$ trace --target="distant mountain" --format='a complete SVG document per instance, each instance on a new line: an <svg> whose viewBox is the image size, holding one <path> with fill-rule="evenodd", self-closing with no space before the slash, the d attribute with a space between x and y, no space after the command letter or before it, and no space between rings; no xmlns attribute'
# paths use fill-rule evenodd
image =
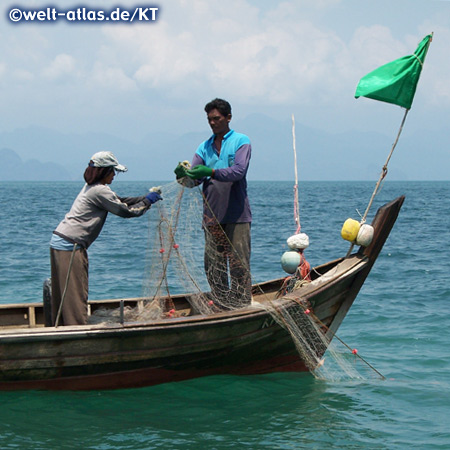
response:
<svg viewBox="0 0 450 450"><path fill-rule="evenodd" d="M181 135L166 133L150 133L137 143L103 133L92 132L83 134L67 133L36 127L29 127L6 133L0 133L0 148L5 147L0 153L0 180L59 180L80 179L92 153L103 150L111 150L129 170L126 174L121 174L119 180L146 180L153 181L173 179L173 170L177 163L185 159L190 160L200 142L209 137L209 132L194 132ZM395 137L372 132L330 133L296 124L296 142L299 176L299 180L377 180L388 155ZM253 152L248 180L294 180L293 158L291 120L279 121L260 114L254 114L231 124L235 130L246 134L251 138ZM389 180L449 180L448 153L450 146L450 135L445 131L403 134L389 165Z"/></svg>
<svg viewBox="0 0 450 450"><path fill-rule="evenodd" d="M43 163L35 159L31 159L24 162L16 152L10 149L4 148L0 150L0 181L60 181L71 180L72 178L69 172L62 166L51 162Z"/></svg>

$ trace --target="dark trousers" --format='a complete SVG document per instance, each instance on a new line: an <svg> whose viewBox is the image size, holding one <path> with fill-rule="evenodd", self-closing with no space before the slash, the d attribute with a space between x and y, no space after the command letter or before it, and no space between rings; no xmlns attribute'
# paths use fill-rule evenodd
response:
<svg viewBox="0 0 450 450"><path fill-rule="evenodd" d="M88 257L86 249L78 246L74 256L68 284L58 325L82 325L87 323L88 277ZM51 273L51 283L52 291L51 296L52 316L53 326L55 323L66 283L67 274L69 267L72 254L72 251L56 250L50 247Z"/></svg>
<svg viewBox="0 0 450 450"><path fill-rule="evenodd" d="M251 283L250 266L251 238L251 223L238 223L236 224L224 224L205 227L205 255L204 259L206 275L210 286L214 302L220 307L233 309L251 304Z"/></svg>

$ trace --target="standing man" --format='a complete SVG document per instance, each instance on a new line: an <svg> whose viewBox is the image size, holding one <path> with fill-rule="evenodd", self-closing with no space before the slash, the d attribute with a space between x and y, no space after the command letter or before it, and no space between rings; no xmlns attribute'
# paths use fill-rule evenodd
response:
<svg viewBox="0 0 450 450"><path fill-rule="evenodd" d="M231 309L249 305L251 301L251 286L250 265L251 235L250 231L252 216L248 198L246 177L251 155L251 145L248 136L236 132L229 127L232 116L230 103L217 97L204 107L213 134L209 139L200 144L193 158L190 170L179 164L175 170L177 178L188 177L198 184L203 183L204 209L203 227L205 232L205 270L215 304L224 309Z"/></svg>

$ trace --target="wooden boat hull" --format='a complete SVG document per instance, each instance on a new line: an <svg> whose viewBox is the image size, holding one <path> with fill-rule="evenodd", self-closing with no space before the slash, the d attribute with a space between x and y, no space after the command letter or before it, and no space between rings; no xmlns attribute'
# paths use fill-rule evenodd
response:
<svg viewBox="0 0 450 450"><path fill-rule="evenodd" d="M0 307L0 390L36 389L71 390L105 389L139 387L217 374L247 375L287 371L299 372L308 370L300 357L288 332L278 324L266 309L257 304L244 309L205 316L193 315L143 323L112 323L85 326L43 327L43 309L41 303ZM395 221L403 201L402 196L380 209L373 223L376 232L372 244L347 258L333 261L315 269L319 276L309 284L276 301L293 308L300 307L296 300L312 306L316 315L330 333L336 332L364 282ZM254 298L262 300L266 297L274 299L283 279L270 281L254 286ZM102 306L118 308L119 300L89 303L92 310ZM181 308L186 304L186 297L180 295L172 301ZM127 299L129 305L138 305L144 299Z"/></svg>
<svg viewBox="0 0 450 450"><path fill-rule="evenodd" d="M44 333L13 337L3 344L9 351L2 351L2 371L0 389L98 389L152 385L169 381L176 381L208 375L229 373L242 375L247 374L265 373L281 369L284 365L286 370L306 370L297 356L290 336L264 311L222 318L219 314L213 319L166 325L121 326L116 328L57 332L50 329Z"/></svg>

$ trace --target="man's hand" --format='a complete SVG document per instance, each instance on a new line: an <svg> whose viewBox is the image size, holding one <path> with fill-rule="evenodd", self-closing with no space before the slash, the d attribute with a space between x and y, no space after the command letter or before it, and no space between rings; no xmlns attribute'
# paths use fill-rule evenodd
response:
<svg viewBox="0 0 450 450"><path fill-rule="evenodd" d="M189 178L194 179L200 179L206 177L211 177L213 173L213 169L203 165L197 165L191 169L186 171L186 174Z"/></svg>
<svg viewBox="0 0 450 450"><path fill-rule="evenodd" d="M182 161L184 162L179 162L177 166L174 171L174 172L176 175L176 179L179 179L184 177L187 175L186 172L190 165L188 161Z"/></svg>

